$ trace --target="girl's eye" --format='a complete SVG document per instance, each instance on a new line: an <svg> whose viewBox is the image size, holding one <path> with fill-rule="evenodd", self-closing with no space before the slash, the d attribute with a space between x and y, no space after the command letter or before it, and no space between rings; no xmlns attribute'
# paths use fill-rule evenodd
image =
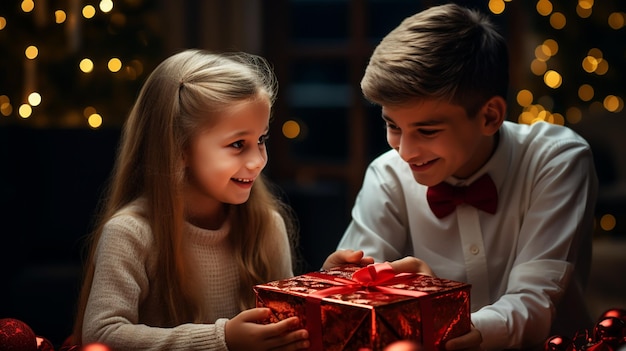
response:
<svg viewBox="0 0 626 351"><path fill-rule="evenodd" d="M269 134L265 134L261 136L258 141L258 144L264 144L268 141L269 137Z"/></svg>
<svg viewBox="0 0 626 351"><path fill-rule="evenodd" d="M421 129L420 128L419 133L426 136L432 136L439 132L441 130L433 129Z"/></svg>
<svg viewBox="0 0 626 351"><path fill-rule="evenodd" d="M244 144L243 140L239 140L239 141L234 142L230 145L233 147L238 149L243 148Z"/></svg>

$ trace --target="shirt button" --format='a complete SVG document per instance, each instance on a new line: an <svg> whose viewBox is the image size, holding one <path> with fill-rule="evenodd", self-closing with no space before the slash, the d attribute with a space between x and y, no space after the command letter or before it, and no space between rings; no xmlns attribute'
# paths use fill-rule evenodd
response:
<svg viewBox="0 0 626 351"><path fill-rule="evenodd" d="M469 250L473 255L477 255L478 254L480 250L479 249L476 245L472 245Z"/></svg>

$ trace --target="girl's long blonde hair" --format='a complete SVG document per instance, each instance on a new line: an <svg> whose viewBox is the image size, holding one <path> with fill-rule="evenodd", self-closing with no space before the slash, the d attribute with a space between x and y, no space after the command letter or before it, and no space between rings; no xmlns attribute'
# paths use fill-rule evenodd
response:
<svg viewBox="0 0 626 351"><path fill-rule="evenodd" d="M166 327L194 321L194 296L185 259L181 253L182 231L184 223L184 211L181 191L185 177L182 156L195 134L211 125L212 117L236 103L252 99L267 98L273 105L277 91L276 79L269 64L259 56L243 53L229 53L215 54L200 50L186 50L170 57L161 63L146 80L123 128L118 155L106 195L103 200L97 224L91 237L73 335L76 342L80 344L85 309L94 273L93 255L104 225L115 213L137 198L144 197L147 205L144 214L151 227L159 260L157 269L159 273L151 288L163 302ZM295 231L290 211L269 189L260 176L253 186L248 202L240 205L228 205L232 220L230 238L239 267L240 285L240 304L242 309L254 307L252 285L282 278L277 276L275 259L271 254L274 241L268 239L275 227L274 211L282 215L293 243Z"/></svg>

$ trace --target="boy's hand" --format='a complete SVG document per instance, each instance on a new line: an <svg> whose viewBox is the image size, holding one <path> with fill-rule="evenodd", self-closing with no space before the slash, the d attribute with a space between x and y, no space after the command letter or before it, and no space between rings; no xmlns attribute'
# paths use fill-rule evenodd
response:
<svg viewBox="0 0 626 351"><path fill-rule="evenodd" d="M270 310L266 308L253 308L242 312L227 322L224 328L226 343L230 351L267 350L277 350L294 351L308 348L310 344L307 330L303 329L296 329L299 325L298 317L291 317L276 323L268 324L258 324L262 321L270 316Z"/></svg>
<svg viewBox="0 0 626 351"><path fill-rule="evenodd" d="M392 267L396 273L416 273L423 274L435 277L435 275L431 268L423 260L410 256L408 256L403 258L389 263Z"/></svg>
<svg viewBox="0 0 626 351"><path fill-rule="evenodd" d="M352 250L338 250L328 256L323 265L321 269L327 270L331 268L348 264L356 264L364 266L374 263L374 259L371 257L365 257L363 251L359 250L358 251Z"/></svg>
<svg viewBox="0 0 626 351"><path fill-rule="evenodd" d="M445 349L449 351L458 350L482 351L481 345L482 341L482 335L479 330L472 325L471 330L467 333L461 336L448 340L445 345Z"/></svg>

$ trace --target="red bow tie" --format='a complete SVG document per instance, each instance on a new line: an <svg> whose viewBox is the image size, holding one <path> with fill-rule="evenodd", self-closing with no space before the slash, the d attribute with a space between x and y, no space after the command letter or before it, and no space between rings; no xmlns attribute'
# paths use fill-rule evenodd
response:
<svg viewBox="0 0 626 351"><path fill-rule="evenodd" d="M495 214L497 207L497 190L494 183L489 175L485 174L468 186L456 187L444 182L432 187L429 187L427 191L427 200L432 211L438 218L442 218L452 213L458 204L466 203L491 214Z"/></svg>

